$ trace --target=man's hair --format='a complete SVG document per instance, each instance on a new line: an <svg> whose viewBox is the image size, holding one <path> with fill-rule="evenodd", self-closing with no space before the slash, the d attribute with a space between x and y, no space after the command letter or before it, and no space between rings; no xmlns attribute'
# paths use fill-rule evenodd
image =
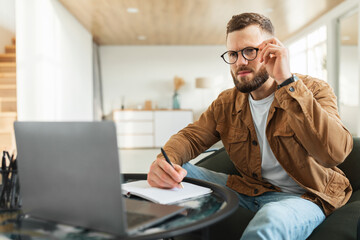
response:
<svg viewBox="0 0 360 240"><path fill-rule="evenodd" d="M266 17L260 14L254 13L243 13L238 15L234 15L228 23L227 26L227 31L226 35L227 35L232 32L239 30L241 30L251 25L255 25L259 26L262 30L272 35L273 37L274 33L274 28L269 18Z"/></svg>

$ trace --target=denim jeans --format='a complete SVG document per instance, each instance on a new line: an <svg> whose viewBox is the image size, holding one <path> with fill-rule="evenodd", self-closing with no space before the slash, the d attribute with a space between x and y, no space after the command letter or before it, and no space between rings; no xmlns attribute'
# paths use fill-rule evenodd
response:
<svg viewBox="0 0 360 240"><path fill-rule="evenodd" d="M268 192L258 196L253 197L237 193L239 200L239 205L256 213L250 222L242 235L241 239L249 239L253 240L260 239L268 239L275 240L282 239L286 240L301 239L306 239L312 232L325 218L323 211L318 205L295 194L280 192ZM195 178L226 186L228 175L208 170L204 168L187 163L182 166L188 172L187 177Z"/></svg>

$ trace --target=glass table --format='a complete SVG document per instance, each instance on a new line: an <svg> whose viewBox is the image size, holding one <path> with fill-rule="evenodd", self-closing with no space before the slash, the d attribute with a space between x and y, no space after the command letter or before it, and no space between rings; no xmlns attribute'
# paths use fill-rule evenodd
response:
<svg viewBox="0 0 360 240"><path fill-rule="evenodd" d="M178 215L168 220L150 228L140 231L133 235L122 237L112 235L78 227L28 217L23 215L21 210L2 210L0 213L0 235L8 239L84 239L88 240L123 239L150 239L169 238L200 230L202 234L202 239L207 239L208 229L209 226L225 218L234 212L238 206L238 199L236 193L222 186L191 178L185 178L184 181L211 188L214 192L201 197L180 202L178 205L187 207L186 214ZM131 181L135 180L146 179L146 174L124 174L125 181Z"/></svg>

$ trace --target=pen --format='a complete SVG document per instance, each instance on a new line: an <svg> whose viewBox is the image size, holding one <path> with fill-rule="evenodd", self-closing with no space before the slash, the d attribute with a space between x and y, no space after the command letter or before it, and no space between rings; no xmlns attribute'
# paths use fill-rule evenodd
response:
<svg viewBox="0 0 360 240"><path fill-rule="evenodd" d="M166 161L175 169L175 168L171 162L170 161L164 149L162 148L161 147L161 151ZM178 184L182 187L180 188L184 188L184 187L181 182Z"/></svg>

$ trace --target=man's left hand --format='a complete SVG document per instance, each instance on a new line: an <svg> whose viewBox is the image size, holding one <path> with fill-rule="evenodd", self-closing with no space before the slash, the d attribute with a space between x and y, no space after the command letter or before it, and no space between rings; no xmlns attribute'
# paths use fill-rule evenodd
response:
<svg viewBox="0 0 360 240"><path fill-rule="evenodd" d="M260 53L259 58L260 56L260 62L264 62L267 71L270 76L276 81L278 85L282 83L285 80L291 77L289 62L289 56L287 48L275 37L264 41L259 45Z"/></svg>

